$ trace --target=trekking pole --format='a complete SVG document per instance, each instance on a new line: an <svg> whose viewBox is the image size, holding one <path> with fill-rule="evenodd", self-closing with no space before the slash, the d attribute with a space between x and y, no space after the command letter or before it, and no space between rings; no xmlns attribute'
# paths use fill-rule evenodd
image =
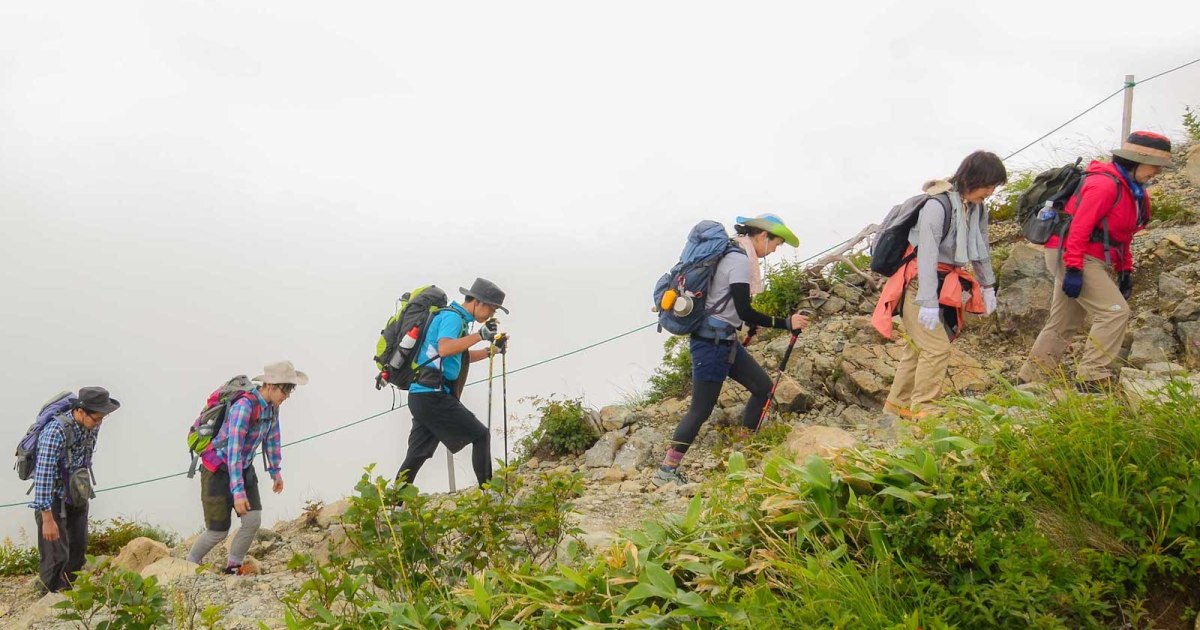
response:
<svg viewBox="0 0 1200 630"><path fill-rule="evenodd" d="M488 352L488 388L487 421L487 428L490 435L492 420L493 394L494 357L493 351L495 347L494 341L489 345Z"/></svg>
<svg viewBox="0 0 1200 630"><path fill-rule="evenodd" d="M502 403L503 425L504 457L504 465L507 470L508 464L508 442L507 419L507 380L506 357L506 351L502 355Z"/></svg>
<svg viewBox="0 0 1200 630"><path fill-rule="evenodd" d="M781 380L801 330L794 330L791 336L779 366L779 371L775 379L768 398L766 402L754 431L756 433L760 430L768 415L775 397L776 390ZM803 310L798 313L806 316L810 315L811 311Z"/></svg>

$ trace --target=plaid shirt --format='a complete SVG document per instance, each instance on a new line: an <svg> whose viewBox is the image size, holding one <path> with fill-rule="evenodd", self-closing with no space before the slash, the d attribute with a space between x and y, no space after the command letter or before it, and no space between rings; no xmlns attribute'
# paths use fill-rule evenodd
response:
<svg viewBox="0 0 1200 630"><path fill-rule="evenodd" d="M202 456L202 462L210 471L215 472L223 465L229 470L230 490L235 500L246 500L244 487L243 470L252 465L258 447L261 443L267 459L267 471L274 480L280 471L281 457L281 441L279 424L277 420L277 410L264 400L256 388L250 396L242 397L230 407L226 419L216 437ZM258 408L259 420L251 425L254 407Z"/></svg>
<svg viewBox="0 0 1200 630"><path fill-rule="evenodd" d="M45 511L51 509L53 499L63 499L65 489L63 471L72 472L79 469L89 467L98 437L99 427L86 429L68 415L70 419L66 424L57 418L46 425L38 436L36 461L34 472L34 500L28 504L33 510ZM67 451L64 431L71 431L74 439L73 447Z"/></svg>

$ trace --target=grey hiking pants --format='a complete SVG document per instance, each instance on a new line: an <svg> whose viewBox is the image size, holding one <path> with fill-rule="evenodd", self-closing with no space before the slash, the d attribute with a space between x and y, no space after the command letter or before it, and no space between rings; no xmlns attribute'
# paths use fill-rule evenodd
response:
<svg viewBox="0 0 1200 630"><path fill-rule="evenodd" d="M83 567L88 539L88 505L78 507L67 505L64 517L62 516L62 499L54 499L50 511L59 529L59 539L55 541L46 541L43 536L42 513L35 510L37 538L40 561L39 575L41 584L50 592L56 592L70 587L76 573Z"/></svg>

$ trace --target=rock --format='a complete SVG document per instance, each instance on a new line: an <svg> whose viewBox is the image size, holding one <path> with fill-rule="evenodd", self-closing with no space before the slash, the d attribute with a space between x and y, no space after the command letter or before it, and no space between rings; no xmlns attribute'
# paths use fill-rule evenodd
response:
<svg viewBox="0 0 1200 630"><path fill-rule="evenodd" d="M620 488L620 492L628 494L636 494L641 492L643 488L642 482L635 480L628 480L621 483Z"/></svg>
<svg viewBox="0 0 1200 630"><path fill-rule="evenodd" d="M140 537L132 540L124 547L113 561L113 566L120 567L139 574L142 569L157 561L170 555L169 550L165 544L146 537Z"/></svg>
<svg viewBox="0 0 1200 630"><path fill-rule="evenodd" d="M599 415L602 428L606 431L612 431L638 423L644 419L642 415L636 411L627 407L621 406L607 406L600 410Z"/></svg>
<svg viewBox="0 0 1200 630"><path fill-rule="evenodd" d="M1177 345L1176 340L1169 330L1169 324L1159 316L1151 314L1147 314L1138 318L1138 325L1132 332L1133 341L1127 361L1136 368L1141 368L1148 364L1168 361L1175 356Z"/></svg>
<svg viewBox="0 0 1200 630"><path fill-rule="evenodd" d="M1200 186L1200 143L1195 143L1188 151L1185 158L1186 162L1182 170L1189 180L1196 186Z"/></svg>
<svg viewBox="0 0 1200 630"><path fill-rule="evenodd" d="M35 622L52 619L57 616L58 610L54 608L55 604L68 600L63 593L48 593L28 607L9 627L6 622L5 627L22 628L31 628Z"/></svg>
<svg viewBox="0 0 1200 630"><path fill-rule="evenodd" d="M835 369L841 373L836 375L832 390L835 398L844 402L872 409L881 409L894 375L894 366L897 360L890 353L895 352L898 358L900 350L899 343L886 346L875 344L867 345L847 344L840 355L835 358Z"/></svg>
<svg viewBox="0 0 1200 630"><path fill-rule="evenodd" d="M862 294L861 290L853 288L843 283L839 282L832 285L831 289L831 293L836 296L850 303L854 303L861 299Z"/></svg>
<svg viewBox="0 0 1200 630"><path fill-rule="evenodd" d="M686 410L688 403L683 399L669 399L662 402L659 407L660 413L666 416L673 416L681 414L682 412Z"/></svg>
<svg viewBox="0 0 1200 630"><path fill-rule="evenodd" d="M1012 246L1010 253L999 271L997 281L1001 289L997 294L997 309L999 328L1006 333L1026 332L1035 334L1040 330L1048 315L1054 281L1045 265L1044 248L1027 243L1020 243Z"/></svg>
<svg viewBox="0 0 1200 630"><path fill-rule="evenodd" d="M1200 304L1190 298L1186 298L1178 303L1170 315L1171 320L1177 322L1183 322L1194 321L1200 318Z"/></svg>
<svg viewBox="0 0 1200 630"><path fill-rule="evenodd" d="M848 305L847 301L841 297L831 296L818 310L822 313L828 315L836 314L844 310Z"/></svg>
<svg viewBox="0 0 1200 630"><path fill-rule="evenodd" d="M540 462L537 458L532 457L524 463L524 467L531 470L539 468Z"/></svg>
<svg viewBox="0 0 1200 630"><path fill-rule="evenodd" d="M665 450L666 439L660 431L652 427L644 426L630 437L620 448L614 458L612 465L624 469L629 473L645 467L651 463L656 448L660 454Z"/></svg>
<svg viewBox="0 0 1200 630"><path fill-rule="evenodd" d="M810 408L815 397L813 393L790 376L785 374L780 379L775 394L775 403L780 410L801 413L807 412Z"/></svg>
<svg viewBox="0 0 1200 630"><path fill-rule="evenodd" d="M1164 313L1170 310L1187 298L1187 286L1185 282L1171 273L1164 273L1159 274L1158 283L1158 292L1160 308Z"/></svg>
<svg viewBox="0 0 1200 630"><path fill-rule="evenodd" d="M840 428L825 426L813 425L795 427L789 435L786 441L787 448L793 455L794 459L798 464L802 464L812 455L817 455L823 457L830 457L840 450L855 447L858 440L851 434Z"/></svg>
<svg viewBox="0 0 1200 630"><path fill-rule="evenodd" d="M320 565L324 565L328 564L333 554L345 556L354 550L353 544L349 540L345 528L339 524L334 524L329 529L329 535L323 544L318 544L313 552L313 558Z"/></svg>
<svg viewBox="0 0 1200 630"><path fill-rule="evenodd" d="M1183 374L1186 370L1183 366L1172 362L1158 362L1145 365L1142 369L1151 374Z"/></svg>
<svg viewBox="0 0 1200 630"><path fill-rule="evenodd" d="M342 499L321 508L316 519L318 525L323 528L327 528L332 524L336 522L340 522L342 516L349 507L348 500Z"/></svg>
<svg viewBox="0 0 1200 630"><path fill-rule="evenodd" d="M602 477L598 480L602 483L607 485L623 482L626 477L626 473L624 469L616 467L612 467L605 470Z"/></svg>
<svg viewBox="0 0 1200 630"><path fill-rule="evenodd" d="M257 541L277 541L282 540L282 535L272 529L263 527L258 530L255 537Z"/></svg>
<svg viewBox="0 0 1200 630"><path fill-rule="evenodd" d="M1184 322L1177 325L1177 329L1178 337L1183 346L1183 351L1187 367L1194 369L1200 369L1200 322L1192 321L1194 322Z"/></svg>
<svg viewBox="0 0 1200 630"><path fill-rule="evenodd" d="M143 578L156 577L159 585L167 585L179 579L195 575L200 566L185 559L169 557L165 557L158 560L144 568L140 573Z"/></svg>
<svg viewBox="0 0 1200 630"><path fill-rule="evenodd" d="M585 454L584 465L588 467L597 468L607 467L611 466L618 450L625 440L624 437L611 433L607 433L598 440Z"/></svg>
<svg viewBox="0 0 1200 630"><path fill-rule="evenodd" d="M1150 401L1165 402L1168 398L1162 391L1172 379L1162 375L1153 375L1145 371L1129 368L1122 368L1119 381L1119 388L1131 405L1135 409L1143 403ZM1200 376L1192 376L1186 379L1195 388L1200 388ZM1180 377L1174 377L1179 380L1185 380Z"/></svg>

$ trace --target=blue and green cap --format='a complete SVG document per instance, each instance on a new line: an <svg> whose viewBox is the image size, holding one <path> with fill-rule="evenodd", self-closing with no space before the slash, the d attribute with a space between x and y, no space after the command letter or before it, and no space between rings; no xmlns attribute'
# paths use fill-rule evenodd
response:
<svg viewBox="0 0 1200 630"><path fill-rule="evenodd" d="M797 247L799 243L799 239L783 222L777 215L766 213L753 218L740 216L736 218L736 223L745 226L758 228L770 234L783 239L785 242L793 247Z"/></svg>

